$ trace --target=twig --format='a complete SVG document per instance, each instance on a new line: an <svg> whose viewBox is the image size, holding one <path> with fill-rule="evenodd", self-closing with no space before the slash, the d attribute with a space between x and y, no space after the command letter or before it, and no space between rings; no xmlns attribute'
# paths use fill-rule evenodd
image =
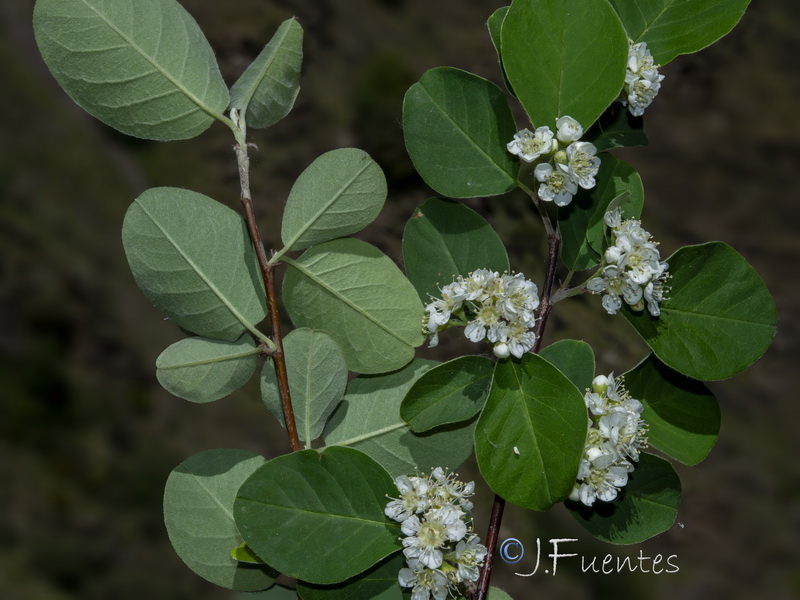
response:
<svg viewBox="0 0 800 600"><path fill-rule="evenodd" d="M237 143L235 147L239 172L241 192L241 199L248 231L254 247L264 283L272 334L272 340L276 348L271 354L276 374L286 428L292 451L297 451L301 449L292 406L287 374L274 280L274 270L275 266L269 263L259 231L256 224L250 190L249 173L249 159L247 151L247 145L237 132Z"/></svg>
<svg viewBox="0 0 800 600"><path fill-rule="evenodd" d="M559 230L553 226L549 216L535 194L528 188L520 185L530 195L541 216L548 235L548 264L542 294L539 319L535 330L536 339L531 352L538 353L540 349L545 328L552 308L551 295L556 273L561 240ZM499 496L495 495L486 538L487 555L478 582L474 600L486 600L488 593L493 565L505 504L505 500Z"/></svg>

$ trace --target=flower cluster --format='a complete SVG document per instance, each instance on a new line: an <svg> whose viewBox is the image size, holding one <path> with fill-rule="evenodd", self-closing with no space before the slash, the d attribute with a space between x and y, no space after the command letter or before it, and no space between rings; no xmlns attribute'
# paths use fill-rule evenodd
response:
<svg viewBox="0 0 800 600"><path fill-rule="evenodd" d="M642 228L640 222L634 219L623 220L618 209L606 213L604 219L607 226L611 228L611 244L604 253L604 260L598 275L587 282L586 288L593 293L604 293L602 304L609 314L616 314L622 305L622 298L633 310L642 311L646 302L649 313L654 317L660 314L659 303L663 301L668 288L665 284L669 277L667 262L661 261L657 244L653 242L651 234Z"/></svg>
<svg viewBox="0 0 800 600"><path fill-rule="evenodd" d="M634 470L633 462L639 461L640 450L647 446L646 426L641 417L643 406L638 400L632 398L612 373L608 377L600 375L593 380L591 389L586 392L584 399L590 415L588 432L583 456L581 459L576 483L570 495L571 500L579 501L590 507L598 499L608 503L617 497L619 490L627 484L628 474Z"/></svg>
<svg viewBox="0 0 800 600"><path fill-rule="evenodd" d="M543 157L549 157L547 161L542 161L534 168L534 176L540 183L538 194L543 201L554 201L557 206L567 206L580 187L588 190L595 186L595 180L600 164L600 159L596 156L597 150L592 143L578 141L583 134L583 128L576 120L568 116L563 116L556 120L556 134L547 126L538 127L534 132L524 129L515 134L513 140L507 144L508 151L529 163L539 160Z"/></svg>
<svg viewBox="0 0 800 600"><path fill-rule="evenodd" d="M532 330L536 320L533 312L539 307L538 287L519 273L510 275L482 269L473 272L466 278L459 276L455 281L441 288L441 297L435 299L425 307L427 318L425 332L431 336L430 347L438 345L438 332L451 325L465 325L464 334L473 343L486 339L493 344L493 353L501 359L513 355L520 358L533 347L536 337Z"/></svg>
<svg viewBox="0 0 800 600"><path fill-rule="evenodd" d="M413 588L411 600L444 600L451 592L455 596L459 584L477 581L487 551L473 532L471 522L467 523L467 514L472 508L472 504L468 499L474 492L474 482L464 483L457 480L455 474L448 474L441 468L435 468L430 476L400 476L395 479L395 484L400 493L400 498L390 500L385 509L385 515L401 524L403 550L408 566L399 572L398 580L402 587Z"/></svg>
<svg viewBox="0 0 800 600"><path fill-rule="evenodd" d="M630 113L637 117L642 116L646 108L650 105L660 89L664 76L658 73L658 65L654 65L654 60L647 47L645 42L635 43L629 39L629 53L624 86L622 103L627 106Z"/></svg>

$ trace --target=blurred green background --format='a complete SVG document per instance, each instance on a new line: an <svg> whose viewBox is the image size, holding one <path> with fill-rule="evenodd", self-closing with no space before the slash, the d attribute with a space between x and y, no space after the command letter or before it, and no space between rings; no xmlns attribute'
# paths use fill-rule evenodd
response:
<svg viewBox="0 0 800 600"><path fill-rule="evenodd" d="M161 519L161 493L169 470L191 454L211 447L243 447L271 457L289 450L281 431L260 403L255 384L217 404L193 405L164 393L155 380L154 360L163 348L183 335L143 298L128 271L120 242L121 221L130 201L149 186L168 185L190 188L237 207L237 175L228 130L217 124L196 140L161 144L125 138L84 114L60 91L39 58L29 24L34 0L1 0L0 5L0 157L0 596L3 600L120 599L222 599L236 596L194 576L172 552ZM584 576L577 558L560 561L558 575L515 576L533 570L533 560L510 566L498 561L494 581L518 599L605 598L800 598L800 471L797 458L798 403L790 389L797 360L798 308L800 122L798 118L800 35L800 10L795 0L755 0L739 26L719 44L666 66L664 88L646 115L650 147L618 153L640 171L648 195L643 224L661 241L664 257L685 244L721 239L735 246L763 276L778 304L779 330L773 346L756 365L731 380L712 385L724 413L719 443L705 462L695 468L677 467L685 490L677 525L654 540L629 548L594 543L559 506L545 515L508 508L500 538L517 537L534 553L538 536L545 555L549 538L579 538L565 550L591 556L677 555L678 574ZM499 82L496 59L483 24L503 0L236 0L181 0L206 33L231 84L286 17L297 15L306 33L302 90L294 111L274 128L254 133L253 188L259 221L268 245L278 245L280 212L293 180L318 154L342 146L363 147L386 169L391 194L379 219L360 235L398 260L404 220L431 193L414 173L404 149L400 124L402 95L424 70L441 65L458 66ZM644 349L623 321L605 316L597 298L568 301L554 311L546 342L568 335L586 339L594 345L602 369L622 372L637 363ZM467 202L492 221L510 245L513 267L541 282L546 254L541 231L523 197L513 196ZM477 532L484 533L492 495L483 487L476 501ZM419 356L446 357L460 349L454 336L447 335L436 353L421 348ZM467 464L464 477L478 477L473 465Z"/></svg>

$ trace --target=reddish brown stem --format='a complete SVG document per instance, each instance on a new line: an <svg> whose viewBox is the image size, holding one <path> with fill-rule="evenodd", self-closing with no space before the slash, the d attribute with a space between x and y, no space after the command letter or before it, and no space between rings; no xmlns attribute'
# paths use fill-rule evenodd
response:
<svg viewBox="0 0 800 600"><path fill-rule="evenodd" d="M248 231L256 253L258 263L262 274L267 300L268 310L272 333L271 338L276 348L271 354L276 374L287 432L292 451L302 450L298 435L292 406L285 360L283 349L282 337L274 281L274 266L269 263L260 234L256 224L252 200L250 192L249 173L249 159L246 145L238 143L235 147L239 171L241 191L241 199Z"/></svg>
<svg viewBox="0 0 800 600"><path fill-rule="evenodd" d="M560 247L560 234L552 225L546 213L542 212L542 216L548 232L548 245L549 249L547 270L542 292L539 319L535 330L536 339L531 352L538 353L540 349L544 332L552 307L550 298L555 278ZM486 600L488 594L494 558L497 548L498 537L506 500L495 494L486 540L487 555L480 576L474 596L474 600Z"/></svg>

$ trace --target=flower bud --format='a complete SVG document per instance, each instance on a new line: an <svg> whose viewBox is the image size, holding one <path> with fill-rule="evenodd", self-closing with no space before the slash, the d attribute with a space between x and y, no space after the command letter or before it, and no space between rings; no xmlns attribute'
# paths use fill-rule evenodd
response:
<svg viewBox="0 0 800 600"><path fill-rule="evenodd" d="M609 386L610 382L608 378L604 375L598 375L592 382L592 388L595 393L600 394L604 394L607 390Z"/></svg>

